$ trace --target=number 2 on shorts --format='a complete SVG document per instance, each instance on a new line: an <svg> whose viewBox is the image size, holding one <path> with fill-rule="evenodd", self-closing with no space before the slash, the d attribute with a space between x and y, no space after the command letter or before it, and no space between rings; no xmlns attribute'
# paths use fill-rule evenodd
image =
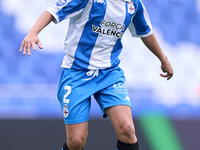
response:
<svg viewBox="0 0 200 150"><path fill-rule="evenodd" d="M63 98L63 103L69 103L70 100L68 99L66 99L71 92L71 87L70 86L66 86L65 85L64 90L68 90L67 91Z"/></svg>

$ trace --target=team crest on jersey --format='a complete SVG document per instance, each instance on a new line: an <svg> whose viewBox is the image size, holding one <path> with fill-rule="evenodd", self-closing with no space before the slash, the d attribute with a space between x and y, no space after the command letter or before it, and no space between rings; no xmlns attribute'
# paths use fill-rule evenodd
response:
<svg viewBox="0 0 200 150"><path fill-rule="evenodd" d="M101 4L104 3L105 4L104 0L94 0L94 2L101 3Z"/></svg>
<svg viewBox="0 0 200 150"><path fill-rule="evenodd" d="M66 4L67 0L60 0L55 4L58 6L62 6Z"/></svg>
<svg viewBox="0 0 200 150"><path fill-rule="evenodd" d="M134 5L132 1L130 1L128 5L128 13L133 14L134 14L135 10L135 9Z"/></svg>
<svg viewBox="0 0 200 150"><path fill-rule="evenodd" d="M63 108L63 112L64 118L67 118L69 114L69 112L67 108L67 107L66 103Z"/></svg>

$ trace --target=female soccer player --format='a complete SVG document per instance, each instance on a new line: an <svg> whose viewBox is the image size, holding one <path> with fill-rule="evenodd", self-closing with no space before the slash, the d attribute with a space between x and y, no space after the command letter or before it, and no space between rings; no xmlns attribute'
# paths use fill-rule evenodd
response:
<svg viewBox="0 0 200 150"><path fill-rule="evenodd" d="M166 77L168 81L173 75L173 70L167 58L160 47L153 33L147 12L141 0L60 0L51 7L48 8L38 19L22 42L20 50L25 55L26 53L31 54L31 46L35 51L36 49L35 43L42 49L41 43L37 36L41 30L47 26L52 21L58 23L65 19L70 18L69 29L64 43L64 47L66 54L63 59L61 76L57 94L63 113L66 129L67 141L62 148L64 150L82 150L85 144L88 132L88 127L89 113L91 101L91 97L93 94L102 111L104 117L109 117L116 132L118 140L117 145L117 150L138 150L139 148L134 126L132 118L130 98L125 83L125 79L123 70L117 66L121 60L121 56L122 46L121 39L126 29L128 28L134 37L140 37L143 42L153 54L157 56L161 63L161 68L164 74L159 74L163 77Z"/></svg>

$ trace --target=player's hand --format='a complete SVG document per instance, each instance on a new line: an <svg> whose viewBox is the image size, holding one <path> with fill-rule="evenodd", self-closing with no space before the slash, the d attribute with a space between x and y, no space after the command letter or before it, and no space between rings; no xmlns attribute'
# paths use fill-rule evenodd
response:
<svg viewBox="0 0 200 150"><path fill-rule="evenodd" d="M28 56L30 56L31 52L31 46L35 52L36 48L35 44L37 44L40 49L42 49L42 46L38 37L37 34L31 33L29 32L25 38L23 40L20 48L20 52L24 51L23 52L23 54L24 56L27 52L28 50Z"/></svg>
<svg viewBox="0 0 200 150"><path fill-rule="evenodd" d="M173 70L171 65L169 61L167 60L163 63L162 63L161 67L162 71L166 74L160 74L160 76L167 78L168 81L173 75Z"/></svg>

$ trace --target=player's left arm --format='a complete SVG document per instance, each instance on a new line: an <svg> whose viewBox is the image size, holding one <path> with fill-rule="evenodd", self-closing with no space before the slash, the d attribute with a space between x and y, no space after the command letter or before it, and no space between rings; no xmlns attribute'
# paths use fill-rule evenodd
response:
<svg viewBox="0 0 200 150"><path fill-rule="evenodd" d="M157 41L156 37L155 36L153 32L152 34L146 37L142 37L141 39L146 46L152 53L156 55L161 62L161 68L164 73L167 73L165 74L159 74L163 77L167 78L168 81L173 75L173 70L171 65L167 58L167 57L163 52L160 46Z"/></svg>

